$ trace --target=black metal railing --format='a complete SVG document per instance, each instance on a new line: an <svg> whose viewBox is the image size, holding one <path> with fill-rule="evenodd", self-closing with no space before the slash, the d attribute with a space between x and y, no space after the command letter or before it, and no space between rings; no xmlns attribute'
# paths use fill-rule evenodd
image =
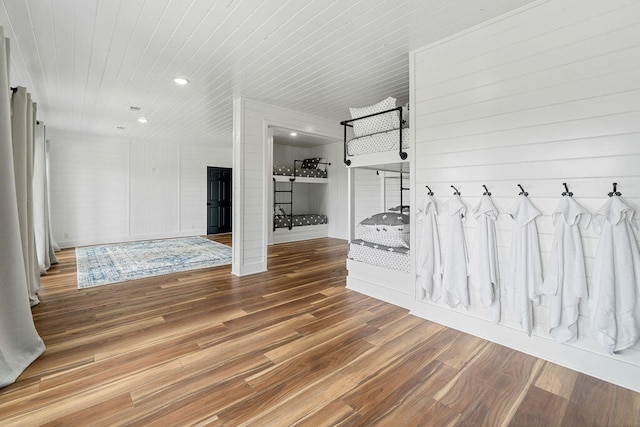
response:
<svg viewBox="0 0 640 427"><path fill-rule="evenodd" d="M340 122L344 129L344 162L347 166L351 166L351 160L346 157L348 157L347 134L347 127L353 127L352 123L356 121L360 120L395 111L399 111L399 128L398 126L399 140L398 151L400 159L406 160L408 156L406 152L403 149L403 134L402 130L405 122L403 119L403 107L399 106L392 109L387 110L360 117L353 119L347 120Z"/></svg>

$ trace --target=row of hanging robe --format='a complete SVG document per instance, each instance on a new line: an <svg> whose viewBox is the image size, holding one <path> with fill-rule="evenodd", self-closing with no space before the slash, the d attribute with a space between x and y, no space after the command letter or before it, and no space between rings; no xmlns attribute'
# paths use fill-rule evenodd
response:
<svg viewBox="0 0 640 427"><path fill-rule="evenodd" d="M508 267L504 288L508 308L525 332L530 336L533 328L533 306L539 304L541 295L549 296L549 335L557 342L564 343L576 340L578 336L579 303L582 298L589 298L590 322L593 336L608 353L618 352L633 346L640 338L640 254L632 227L635 212L624 200L614 186L609 198L593 216L577 202L564 183L566 189L552 215L555 229L547 273L543 278L536 218L542 214L528 198L528 194L519 186L522 191L506 214L513 220L513 226ZM416 270L417 277L425 300L442 301L451 307L462 306L469 309L469 284L477 289L482 304L488 307L494 324L500 323L501 313L499 273L495 222L499 214L487 189L472 212L477 222L477 229L470 256L468 257L463 225L466 215L466 208L457 189L452 186L456 193L443 204L441 214L450 218L445 240L444 253L441 252L436 217L438 213L436 202L430 189L417 212L417 221L422 223ZM592 276L591 293L588 292L581 233L591 223L599 236Z"/></svg>

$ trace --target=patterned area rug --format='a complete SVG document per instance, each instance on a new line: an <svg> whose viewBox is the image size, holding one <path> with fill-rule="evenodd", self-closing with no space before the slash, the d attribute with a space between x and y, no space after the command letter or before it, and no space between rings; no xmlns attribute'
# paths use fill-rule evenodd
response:
<svg viewBox="0 0 640 427"><path fill-rule="evenodd" d="M82 289L96 286L183 271L230 264L232 260L232 248L201 237L188 237L184 238L132 242L84 247L76 248L77 272L78 288Z"/></svg>

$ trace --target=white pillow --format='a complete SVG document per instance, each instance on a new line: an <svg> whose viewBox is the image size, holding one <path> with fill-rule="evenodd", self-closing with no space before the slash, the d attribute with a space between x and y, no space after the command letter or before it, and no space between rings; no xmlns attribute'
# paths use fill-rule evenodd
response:
<svg viewBox="0 0 640 427"><path fill-rule="evenodd" d="M410 127L409 118L409 105L407 102L407 104L403 106L402 117L403 115L403 120L405 121L404 128L408 128Z"/></svg>
<svg viewBox="0 0 640 427"><path fill-rule="evenodd" d="M393 111L388 113L352 122L355 136L358 137L399 128L399 122L398 111ZM349 108L351 115L353 119L388 110L396 107L396 99L392 97L388 97L382 101L372 106L356 108Z"/></svg>
<svg viewBox="0 0 640 427"><path fill-rule="evenodd" d="M327 165L322 163L328 163L328 159L326 158L321 158L320 161L317 166L317 169L323 171L327 172Z"/></svg>

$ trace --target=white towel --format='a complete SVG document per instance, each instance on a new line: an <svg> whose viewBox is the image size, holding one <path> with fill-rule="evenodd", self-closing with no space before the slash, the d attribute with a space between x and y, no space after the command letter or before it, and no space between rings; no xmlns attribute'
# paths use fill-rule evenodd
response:
<svg viewBox="0 0 640 427"><path fill-rule="evenodd" d="M593 286L590 299L591 323L594 336L609 354L632 347L640 338L640 255L637 242L632 227L634 212L621 197L613 196L594 214L594 227L600 235L596 252L593 273Z"/></svg>
<svg viewBox="0 0 640 427"><path fill-rule="evenodd" d="M461 304L468 309L469 305L468 282L468 260L465 236L463 226L463 222L466 212L466 208L459 195L454 195L445 204L445 209L449 217L449 223L444 257L442 262L443 276L442 280L443 296L444 302L451 307Z"/></svg>
<svg viewBox="0 0 640 427"><path fill-rule="evenodd" d="M530 336L533 328L533 311L532 304L539 304L543 281L537 228L535 220L540 214L526 196L520 195L515 203L507 212L514 220L509 264L505 287L510 308L515 317L526 333Z"/></svg>
<svg viewBox="0 0 640 427"><path fill-rule="evenodd" d="M501 311L497 246L495 223L499 213L490 196L484 195L473 211L474 216L478 224L469 266L469 274L471 283L480 293L481 302L489 308L492 321L497 324L500 320Z"/></svg>
<svg viewBox="0 0 640 427"><path fill-rule="evenodd" d="M543 293L550 296L549 319L549 334L556 342L563 343L577 339L578 329L579 304L581 298L587 297L587 283L580 227L586 228L590 221L590 213L571 197L566 196L561 198L559 203L552 216L555 226L555 234L551 249L548 267L543 286Z"/></svg>
<svg viewBox="0 0 640 427"><path fill-rule="evenodd" d="M418 281L424 293L423 299L430 299L435 302L440 298L441 292L441 254L439 238L436 219L437 213L437 208L435 200L432 196L426 195L421 206L418 210L416 217L417 221L422 223L422 228L420 238L416 271Z"/></svg>

